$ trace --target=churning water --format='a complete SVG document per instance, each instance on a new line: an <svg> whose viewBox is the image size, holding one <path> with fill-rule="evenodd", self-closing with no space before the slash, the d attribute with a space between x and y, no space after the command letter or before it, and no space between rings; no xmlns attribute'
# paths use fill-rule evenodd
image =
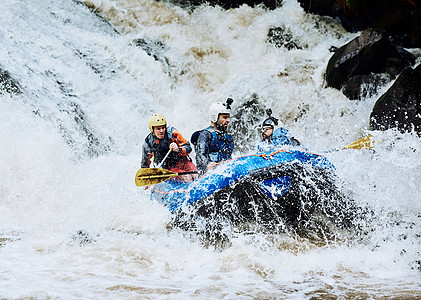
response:
<svg viewBox="0 0 421 300"><path fill-rule="evenodd" d="M3 0L0 21L0 68L7 71L18 84L18 91L0 94L0 298L63 299L155 299L222 298L226 299L387 298L421 298L421 195L421 151L420 140L413 134L398 134L394 132L373 132L377 150L337 150L366 134L370 112L379 95L357 101L350 101L338 91L324 87L323 74L331 54L328 48L342 45L358 35L347 33L331 20L305 14L295 0L285 0L283 6L273 11L245 6L227 11L205 5L192 11L150 0L86 0L85 4L99 13L103 19L75 0ZM149 200L149 191L134 186L134 176L140 165L141 146L147 133L146 118L152 112L159 112L188 139L195 130L207 127L207 108L213 101L234 98L236 138L236 156L249 150L257 135L257 125L264 117L264 110L270 107L285 126L312 152L323 153L336 165L337 175L356 203L373 211L358 231L334 240L323 240L289 234L236 234L227 248L206 247L194 233L167 227L171 217L166 208ZM289 37L288 47L267 42L269 28L277 28Z"/></svg>

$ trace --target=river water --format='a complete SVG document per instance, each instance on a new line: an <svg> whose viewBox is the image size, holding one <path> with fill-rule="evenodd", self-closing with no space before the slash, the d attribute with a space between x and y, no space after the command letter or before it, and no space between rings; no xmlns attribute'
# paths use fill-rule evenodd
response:
<svg viewBox="0 0 421 300"><path fill-rule="evenodd" d="M421 298L421 187L421 141L412 133L368 132L368 119L375 101L392 83L381 88L378 95L352 102L338 91L324 87L323 75L333 46L339 47L359 35L346 32L330 20L305 14L295 0L284 0L282 7L272 11L244 6L226 11L206 5L189 11L164 2L124 0L90 0L85 2L97 15L80 3L68 0L3 0L0 21L0 66L18 82L21 93L0 95L0 299L194 299L381 299ZM149 191L135 186L134 175L140 166L141 146L148 131L146 120L150 113L159 112L186 137L207 125L207 108L212 102L233 97L238 129L236 156L247 152L257 133L257 123L264 119L264 109L271 108L284 126L312 152L323 153L335 164L337 175L356 203L374 212L361 225L361 231L337 235L337 239L323 240L289 234L236 233L226 248L208 247L195 233L167 227L171 216L165 207L149 199ZM298 48L276 47L266 41L271 27L282 28ZM367 133L372 133L376 142L375 150L339 150Z"/></svg>

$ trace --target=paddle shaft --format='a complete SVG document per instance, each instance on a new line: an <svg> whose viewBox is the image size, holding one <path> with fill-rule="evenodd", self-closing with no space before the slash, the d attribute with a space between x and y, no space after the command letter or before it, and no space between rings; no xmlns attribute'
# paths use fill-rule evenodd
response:
<svg viewBox="0 0 421 300"><path fill-rule="evenodd" d="M158 168L161 168L163 164L169 155L171 151L171 149L170 149L165 156L158 166Z"/></svg>
<svg viewBox="0 0 421 300"><path fill-rule="evenodd" d="M185 172L182 172L176 173L181 176L181 175L192 174L196 174L199 172L197 171L189 171Z"/></svg>
<svg viewBox="0 0 421 300"><path fill-rule="evenodd" d="M196 174L199 172L197 171L189 171L187 172L183 172L177 173L175 172L171 174L167 174L149 175L144 175L139 178L163 178L167 177L170 178L172 177L185 175L190 174Z"/></svg>

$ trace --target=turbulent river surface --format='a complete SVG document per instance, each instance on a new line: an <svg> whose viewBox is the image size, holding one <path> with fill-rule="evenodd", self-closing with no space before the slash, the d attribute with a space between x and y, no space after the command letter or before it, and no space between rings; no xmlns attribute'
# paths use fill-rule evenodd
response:
<svg viewBox="0 0 421 300"><path fill-rule="evenodd" d="M225 11L217 7L181 8L168 3L145 0L90 0L83 3L69 0L3 0L0 15L0 67L18 83L18 91L0 93L0 299L355 299L413 299L421 297L421 187L421 141L413 134L399 134L395 132L367 132L369 115L380 94L357 101L350 101L339 91L324 87L324 72L333 46L339 47L359 35L346 32L332 20L306 14L294 0L284 0L282 7L272 11L245 6ZM208 126L207 111L210 104L228 97L234 98L234 116L231 129L237 143L235 157L250 151L266 108L272 108L274 114L309 151L326 155L336 166L336 173L354 201L372 211L354 232L338 233L331 239L287 233L236 232L227 247L210 247L195 233L168 226L171 216L166 207L149 199L150 191L134 186L134 176L140 165L141 147L148 132L146 121L150 113L159 112L188 139L195 130ZM374 134L376 150L340 150L346 145L368 133ZM270 28L283 28L294 47L278 46L267 41ZM387 84L378 93L387 91Z"/></svg>

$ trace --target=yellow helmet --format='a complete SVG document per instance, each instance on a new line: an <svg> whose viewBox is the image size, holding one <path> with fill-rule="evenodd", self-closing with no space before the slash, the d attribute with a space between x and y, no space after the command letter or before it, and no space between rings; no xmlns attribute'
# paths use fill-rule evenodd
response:
<svg viewBox="0 0 421 300"><path fill-rule="evenodd" d="M165 119L161 114L157 113L153 113L148 119L148 126L151 132L153 132L153 126L160 126L165 125L167 124Z"/></svg>

